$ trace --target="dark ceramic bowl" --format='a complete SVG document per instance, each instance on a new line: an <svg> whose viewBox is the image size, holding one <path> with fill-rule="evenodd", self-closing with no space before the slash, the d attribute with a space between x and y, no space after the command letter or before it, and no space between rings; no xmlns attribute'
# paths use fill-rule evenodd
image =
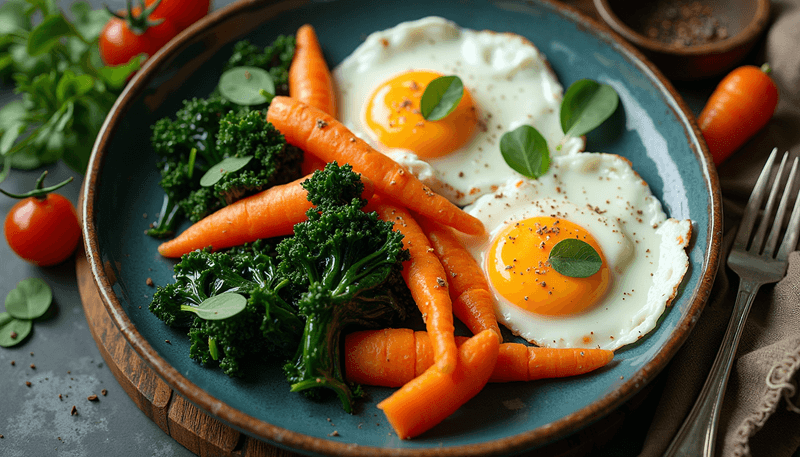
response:
<svg viewBox="0 0 800 457"><path fill-rule="evenodd" d="M132 80L109 115L97 139L82 193L83 232L88 260L108 313L132 347L175 391L206 412L245 433L283 447L314 455L477 456L510 454L547 445L578 432L587 434L645 387L661 371L684 342L708 298L717 267L721 235L721 202L716 173L692 114L667 80L632 47L597 23L568 8L544 1L510 2L475 0L381 2L379 7L367 0L305 1L248 1L222 9L194 25L156 54ZM242 378L231 379L216 369L203 367L189 358L189 343L185 330L170 328L147 311L153 292L147 278L161 286L171 282L174 262L157 254L158 241L142 234L160 210L163 195L155 152L149 143L150 127L159 117L172 116L186 98L207 96L214 88L235 42L243 37L265 47L279 34L292 34L305 22L315 26L328 61L333 67L356 48L368 33L429 15L445 16L466 28L518 33L530 39L547 57L552 68L565 87L582 78L594 78L613 86L620 95L620 108L602 129L587 136L590 150L617 153L629 159L671 217L693 220L693 237L688 249L690 266L673 303L646 338L618 351L612 364L588 375L566 379L490 385L447 420L414 440L399 440L375 405L394 391L386 388L368 388L354 415L344 413L337 399L319 403L289 392L279 362L250 367ZM335 423L339 436L329 435Z"/></svg>
<svg viewBox="0 0 800 457"><path fill-rule="evenodd" d="M717 76L731 69L746 56L763 33L769 21L770 0L686 0L679 2L664 0L645 2L638 0L593 0L599 15L616 32L639 48L668 78L675 80L696 80ZM681 33L675 30L680 27Z"/></svg>

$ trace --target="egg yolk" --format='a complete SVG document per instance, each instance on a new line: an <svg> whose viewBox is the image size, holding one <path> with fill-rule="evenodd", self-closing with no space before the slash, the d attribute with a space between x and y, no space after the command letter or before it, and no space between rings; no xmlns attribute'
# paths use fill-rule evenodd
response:
<svg viewBox="0 0 800 457"><path fill-rule="evenodd" d="M368 99L364 114L367 128L382 145L391 148L402 148L410 150L421 158L435 158L444 156L458 149L469 141L478 127L476 107L470 94L465 87L462 99L453 112L444 118L437 121L424 120L420 112L420 100L429 82L443 75L430 71L410 71L396 76L380 85Z"/></svg>
<svg viewBox="0 0 800 457"><path fill-rule="evenodd" d="M567 315L580 313L592 307L605 293L610 281L610 272L603 254L597 242L584 228L567 220L551 217L533 217L510 225L495 237L487 256L487 267L489 279L497 293L516 306L535 313L545 315ZM579 278L564 276L551 267L548 260L551 249L560 241L567 238L576 238L586 242L596 250L602 259L602 267L596 274L585 278Z"/></svg>

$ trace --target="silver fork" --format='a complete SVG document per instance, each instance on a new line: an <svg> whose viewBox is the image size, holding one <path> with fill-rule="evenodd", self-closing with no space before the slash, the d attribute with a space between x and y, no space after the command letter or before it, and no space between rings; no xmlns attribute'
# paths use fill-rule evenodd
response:
<svg viewBox="0 0 800 457"><path fill-rule="evenodd" d="M708 377L694 406L667 450L665 456L695 456L713 457L720 410L733 360L745 322L754 299L761 285L778 281L785 276L788 263L788 255L796 248L800 226L800 193L795 203L785 235L777 253L775 249L789 201L789 194L794 183L799 161L795 158L774 218L770 218L779 192L779 186L787 160L788 152L784 154L765 206L760 224L752 237L753 230L767 187L777 152L777 147L771 153L757 181L748 202L728 259L728 266L741 277L736 300L727 330ZM771 229L765 243L764 238L771 223Z"/></svg>

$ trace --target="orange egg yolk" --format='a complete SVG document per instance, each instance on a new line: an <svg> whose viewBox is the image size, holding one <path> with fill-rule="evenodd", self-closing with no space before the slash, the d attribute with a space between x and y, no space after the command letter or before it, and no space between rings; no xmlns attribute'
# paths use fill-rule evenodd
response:
<svg viewBox="0 0 800 457"><path fill-rule="evenodd" d="M487 255L487 267L489 279L497 292L514 305L537 314L548 315L568 315L580 313L592 307L605 293L610 281L610 272L603 254L596 240L584 228L567 220L551 217L533 217L510 225L495 237ZM560 241L567 238L576 238L586 242L596 250L602 259L602 267L596 274L585 278L568 277L559 273L551 267L548 259L551 249Z"/></svg>
<svg viewBox="0 0 800 457"><path fill-rule="evenodd" d="M410 71L396 76L380 85L368 99L365 111L365 121L368 129L379 143L389 148L402 148L410 150L421 158L435 158L444 156L460 148L470 140L478 126L476 107L470 94L465 87L462 99L453 112L444 118L437 121L424 120L420 112L420 100L429 82L443 75L430 71Z"/></svg>

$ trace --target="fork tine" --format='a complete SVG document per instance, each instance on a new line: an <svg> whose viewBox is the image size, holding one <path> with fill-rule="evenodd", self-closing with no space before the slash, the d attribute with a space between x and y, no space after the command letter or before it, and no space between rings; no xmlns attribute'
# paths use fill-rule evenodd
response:
<svg viewBox="0 0 800 457"><path fill-rule="evenodd" d="M763 255L772 257L776 247L779 234L783 224L785 214L788 204L790 192L793 186L798 165L798 158L795 158L788 178L786 182L782 197L775 216L773 226L768 236Z"/></svg>
<svg viewBox="0 0 800 457"><path fill-rule="evenodd" d="M777 148L774 148L764 166L747 203L742 220L738 229L734 244L734 248L738 248L746 250L751 233L757 217L759 208L763 199L767 186L772 167L777 154Z"/></svg>
<svg viewBox="0 0 800 457"><path fill-rule="evenodd" d="M760 223L753 239L750 250L758 254L761 253L765 235L768 227L774 227L775 224L771 222L772 211L776 200L784 170L788 156L788 151L783 156L768 197L767 202L763 211ZM778 225L781 225L778 220Z"/></svg>
<svg viewBox="0 0 800 457"><path fill-rule="evenodd" d="M794 251L797 245L798 239L798 235L800 235L800 190L799 190L787 229L786 233L780 247L777 257L780 260L787 260L790 252Z"/></svg>

